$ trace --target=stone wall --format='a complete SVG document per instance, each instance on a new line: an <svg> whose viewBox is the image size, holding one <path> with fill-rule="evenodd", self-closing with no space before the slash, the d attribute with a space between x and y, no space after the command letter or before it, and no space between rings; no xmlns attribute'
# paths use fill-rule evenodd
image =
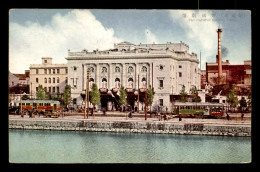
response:
<svg viewBox="0 0 260 172"><path fill-rule="evenodd" d="M48 130L59 130L82 131L89 131L112 132L122 132L143 133L147 133L170 134L183 134L208 135L231 136L251 136L251 126L235 126L217 125L195 124L188 124L190 123L182 124L155 123L143 122L107 122L101 121L103 122L85 121L29 121L13 120L9 120L9 129L25 129Z"/></svg>

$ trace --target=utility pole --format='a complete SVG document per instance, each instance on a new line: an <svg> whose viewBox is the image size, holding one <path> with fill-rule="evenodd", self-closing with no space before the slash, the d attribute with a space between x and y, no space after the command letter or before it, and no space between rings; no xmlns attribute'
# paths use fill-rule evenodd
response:
<svg viewBox="0 0 260 172"><path fill-rule="evenodd" d="M137 111L139 114L139 73L138 75L138 92L137 105Z"/></svg>
<svg viewBox="0 0 260 172"><path fill-rule="evenodd" d="M85 101L85 108L84 119L86 119L86 112L87 114L87 119L89 116L89 76L90 70L88 67L87 74L86 86Z"/></svg>

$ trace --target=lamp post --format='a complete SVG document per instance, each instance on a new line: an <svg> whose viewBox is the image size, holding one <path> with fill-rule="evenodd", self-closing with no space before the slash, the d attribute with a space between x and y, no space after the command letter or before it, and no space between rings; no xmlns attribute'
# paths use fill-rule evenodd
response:
<svg viewBox="0 0 260 172"><path fill-rule="evenodd" d="M89 116L89 80L90 68L88 68L87 71L87 75L86 86L85 101L85 108L84 119L86 119L86 112L87 114L87 119ZM86 106L87 104L87 108Z"/></svg>

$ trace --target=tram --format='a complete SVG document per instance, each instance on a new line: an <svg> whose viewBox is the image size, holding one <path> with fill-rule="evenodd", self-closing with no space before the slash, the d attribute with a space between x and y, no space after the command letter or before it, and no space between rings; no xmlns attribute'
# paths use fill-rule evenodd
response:
<svg viewBox="0 0 260 172"><path fill-rule="evenodd" d="M19 114L22 106L22 110L23 114L27 115L28 114L40 115L40 114L49 116L57 114L59 114L60 110L60 103L59 101L51 100L23 100L21 101L15 101L14 104L14 108L18 108L17 109L15 112L15 114Z"/></svg>
<svg viewBox="0 0 260 172"><path fill-rule="evenodd" d="M176 114L183 114L187 116L187 115L191 117L199 115L202 115L203 118L214 118L221 119L224 114L224 104L220 103L202 102L175 102L174 105L174 110Z"/></svg>

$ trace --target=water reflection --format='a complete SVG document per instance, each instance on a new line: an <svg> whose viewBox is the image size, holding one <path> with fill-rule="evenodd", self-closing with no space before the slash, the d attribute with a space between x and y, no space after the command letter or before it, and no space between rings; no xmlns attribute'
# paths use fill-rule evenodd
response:
<svg viewBox="0 0 260 172"><path fill-rule="evenodd" d="M11 162L49 163L233 163L246 162L250 161L251 153L251 140L247 137L235 137L213 136L185 135L148 134L120 133L98 132L55 131L27 130L9 130L9 158Z"/></svg>

